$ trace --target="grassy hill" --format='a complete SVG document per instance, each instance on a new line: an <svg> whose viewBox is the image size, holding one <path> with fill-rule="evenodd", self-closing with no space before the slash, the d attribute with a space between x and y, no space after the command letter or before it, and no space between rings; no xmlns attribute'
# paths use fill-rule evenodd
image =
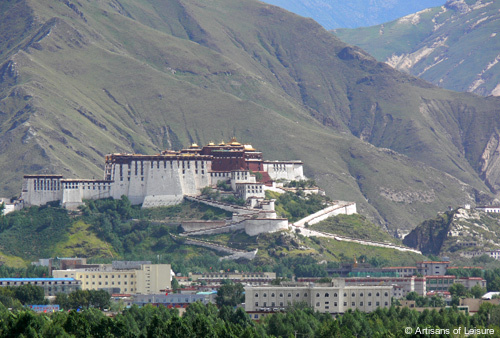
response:
<svg viewBox="0 0 500 338"><path fill-rule="evenodd" d="M20 194L22 174L56 173L71 177L101 177L104 154L116 152L156 153L165 148L178 149L193 142L200 144L228 139L233 136L264 151L265 159L299 159L305 162L305 175L314 178L332 199L356 201L360 212L392 232L408 230L447 206L488 201L495 195L500 179L495 148L499 126L500 100L436 89L426 82L394 70L354 47L348 46L314 22L257 1L133 0L95 2L42 0L34 1L3 2L0 17L0 160L2 195L12 196Z"/></svg>
<svg viewBox="0 0 500 338"><path fill-rule="evenodd" d="M500 37L498 30L500 4L496 1L448 1L445 6L427 9L381 25L350 30L338 29L334 33L345 41L359 46L381 61L386 62L398 69L420 77L443 88L459 91L473 92L480 95L500 95L500 69L497 64L500 59Z"/></svg>

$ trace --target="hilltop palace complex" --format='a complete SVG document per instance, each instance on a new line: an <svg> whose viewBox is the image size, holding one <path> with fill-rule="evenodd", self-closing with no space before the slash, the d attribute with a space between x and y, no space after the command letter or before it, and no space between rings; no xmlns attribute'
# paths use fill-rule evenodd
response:
<svg viewBox="0 0 500 338"><path fill-rule="evenodd" d="M305 180L302 161L264 161L260 151L256 151L251 145L240 144L233 138L231 142L218 144L210 143L203 147L193 144L190 148L177 151L167 150L155 155L125 154L110 154L105 157L104 180L78 179L65 179L59 175L25 175L22 190L21 199L24 206L41 205L58 200L64 208L73 209L82 204L85 199L119 198L123 195L128 197L132 204L142 204L144 208L179 204L185 196L198 196L204 187L216 185L220 181L230 182L234 191L238 192L239 197L246 199L251 196L263 199L266 185L270 186L274 180ZM255 175L251 175L249 171L262 174L261 182L256 181Z"/></svg>
<svg viewBox="0 0 500 338"><path fill-rule="evenodd" d="M242 227L250 235L282 229L288 229L288 219L278 218L274 208L274 200L265 200L265 190L285 192L276 185L277 180L289 181L306 179L303 173L303 163L299 161L265 161L261 153L248 144L241 144L234 138L228 143L221 143L217 145L212 142L202 148L193 143L189 148L178 151L167 150L155 155L125 154L110 154L105 157L104 180L88 179L66 179L59 175L25 175L21 195L16 208L43 205L50 202L58 202L67 209L75 209L86 200L109 198L119 199L124 195L135 205L142 204L143 208L173 205L181 203L184 198L194 200L220 208L233 213L232 225ZM215 186L222 181L230 185L233 193L248 203L245 207L232 206L220 202L204 200L199 197L203 188ZM332 214L356 212L356 203L334 206L321 215L321 220ZM190 230L199 230L199 225L191 225Z"/></svg>

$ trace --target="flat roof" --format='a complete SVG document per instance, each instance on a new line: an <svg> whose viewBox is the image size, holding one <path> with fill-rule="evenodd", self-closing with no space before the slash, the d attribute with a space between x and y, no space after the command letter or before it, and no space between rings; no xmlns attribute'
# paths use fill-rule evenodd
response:
<svg viewBox="0 0 500 338"><path fill-rule="evenodd" d="M21 282L36 281L78 281L74 278L0 278L0 282L5 281Z"/></svg>

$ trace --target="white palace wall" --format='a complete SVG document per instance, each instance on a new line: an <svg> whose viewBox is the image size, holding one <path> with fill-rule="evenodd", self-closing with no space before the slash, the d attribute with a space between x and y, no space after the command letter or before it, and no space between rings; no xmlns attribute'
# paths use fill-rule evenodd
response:
<svg viewBox="0 0 500 338"><path fill-rule="evenodd" d="M264 161L263 164L264 171L266 171L273 180L285 179L286 180L302 180L306 178L303 173L303 166L302 162L298 161Z"/></svg>
<svg viewBox="0 0 500 338"><path fill-rule="evenodd" d="M58 201L62 200L63 194L61 184L62 175L26 175L24 178L21 199L29 200L29 205L34 205L39 206L54 201Z"/></svg>

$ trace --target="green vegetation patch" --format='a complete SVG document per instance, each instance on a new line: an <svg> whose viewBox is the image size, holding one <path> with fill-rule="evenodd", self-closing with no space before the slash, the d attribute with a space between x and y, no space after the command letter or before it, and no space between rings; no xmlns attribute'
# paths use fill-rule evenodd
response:
<svg viewBox="0 0 500 338"><path fill-rule="evenodd" d="M5 254L20 257L26 260L34 260L43 257L51 257L53 253L53 247L56 243L68 240L68 233L72 223L67 210L57 207L48 206L27 208L20 211L11 213L5 216L0 218L0 243L2 250Z"/></svg>
<svg viewBox="0 0 500 338"><path fill-rule="evenodd" d="M359 239L363 239L382 242L390 242L396 244L401 244L401 242L372 223L363 216L358 214L351 215L338 215L334 217L331 217L321 222L310 226L311 229L348 237Z"/></svg>
<svg viewBox="0 0 500 338"><path fill-rule="evenodd" d="M65 257L117 257L117 254L109 244L98 238L94 233L89 230L90 225L80 220L74 223L73 224L69 231L69 235L68 240L57 244L54 249L54 255Z"/></svg>
<svg viewBox="0 0 500 338"><path fill-rule="evenodd" d="M304 195L304 191L298 190L297 193L287 192L283 194L275 193L277 192L266 191L266 198L276 200L275 205L275 210L280 217L286 218L291 222L295 222L328 206L328 202L331 200L329 197L316 194Z"/></svg>
<svg viewBox="0 0 500 338"><path fill-rule="evenodd" d="M318 250L323 256L325 260L333 262L354 262L355 257L358 262L367 262L375 266L415 266L416 261L422 261L425 257L419 254L387 248L363 245L351 242L339 241L333 239L317 237L313 237L305 239L308 245Z"/></svg>

